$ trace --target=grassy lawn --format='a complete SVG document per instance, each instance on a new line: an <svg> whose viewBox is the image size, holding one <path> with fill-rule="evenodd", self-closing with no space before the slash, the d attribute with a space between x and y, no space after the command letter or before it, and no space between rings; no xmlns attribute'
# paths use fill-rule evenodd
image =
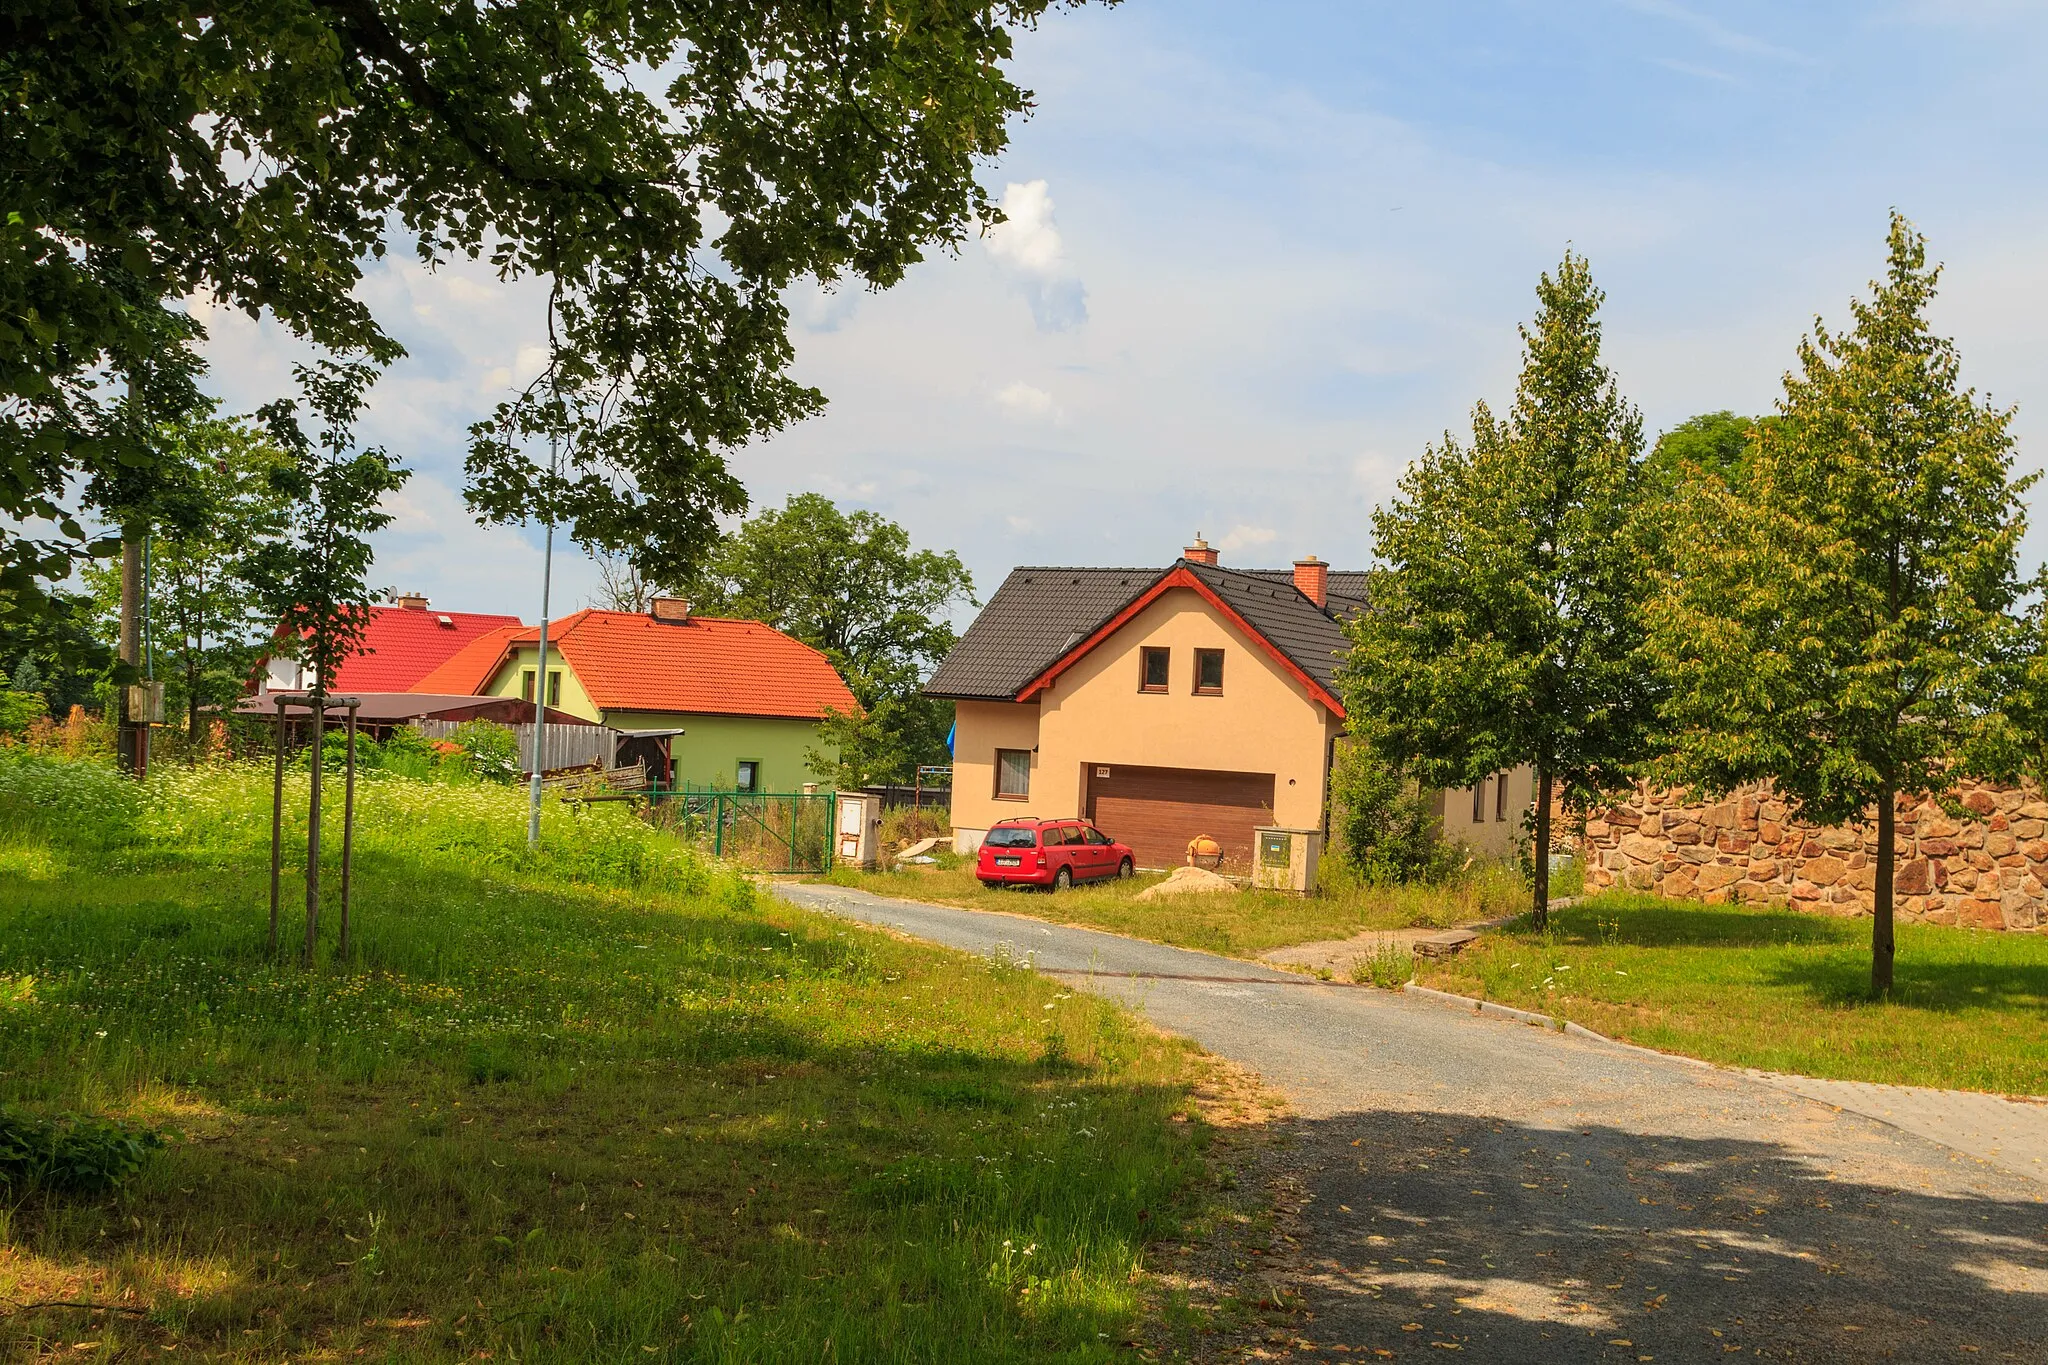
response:
<svg viewBox="0 0 2048 1365"><path fill-rule="evenodd" d="M354 960L304 967L266 954L267 773L241 767L155 777L147 798L101 769L0 758L0 1101L34 1115L97 1114L177 1133L133 1182L100 1196L13 1191L0 1214L0 1357L145 1360L1110 1360L1143 1325L1147 1241L1184 1234L1202 1206L1210 1129L1196 1109L1209 1063L1109 1007L1033 975L859 931L773 903L617 808L549 809L542 852L526 852L520 792L379 778L363 788ZM115 1305L124 1312L19 1307L56 1300Z"/></svg>
<svg viewBox="0 0 2048 1365"><path fill-rule="evenodd" d="M1741 907L1670 902L1640 895L1609 894L1553 914L1550 933L1512 932L1487 936L1455 960L1418 964L1422 984L1538 1010L1630 1042L1727 1064L1834 1078L2048 1096L2048 936L1900 925L1894 997L1881 1004L1867 999L1870 922Z"/></svg>
<svg viewBox="0 0 2048 1365"><path fill-rule="evenodd" d="M1169 897L1139 902L1137 892L1164 879L1158 874L1087 884L1059 893L982 887L965 863L958 866L870 873L838 869L823 880L884 895L1023 915L1238 957L1254 957L1275 948L1306 942L1347 938L1366 930L1449 924L1513 913L1526 907L1528 894L1520 879L1507 868L1487 866L1446 887L1363 887L1332 876L1319 896L1301 897L1267 892Z"/></svg>

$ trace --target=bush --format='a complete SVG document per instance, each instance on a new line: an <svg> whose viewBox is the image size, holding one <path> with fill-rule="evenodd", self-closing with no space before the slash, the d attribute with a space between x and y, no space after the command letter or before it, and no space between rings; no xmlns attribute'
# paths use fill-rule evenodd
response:
<svg viewBox="0 0 2048 1365"><path fill-rule="evenodd" d="M52 1120L0 1107L0 1181L12 1195L37 1188L59 1193L96 1193L115 1188L135 1175L165 1140L159 1131L125 1126L106 1119L74 1116Z"/></svg>
<svg viewBox="0 0 2048 1365"><path fill-rule="evenodd" d="M0 735L13 736L24 735L35 721L48 721L49 713L45 699L40 693L0 687Z"/></svg>
<svg viewBox="0 0 2048 1365"><path fill-rule="evenodd" d="M509 727L488 721L477 720L461 723L449 734L449 741L457 745L467 757L470 770L480 777L494 781L512 781L520 775L516 732Z"/></svg>
<svg viewBox="0 0 2048 1365"><path fill-rule="evenodd" d="M1433 802L1416 781L1379 756L1364 739L1354 739L1342 747L1330 780L1333 828L1338 837L1337 854L1361 881L1374 885L1440 882L1454 870L1458 860L1441 835L1441 823L1432 809Z"/></svg>

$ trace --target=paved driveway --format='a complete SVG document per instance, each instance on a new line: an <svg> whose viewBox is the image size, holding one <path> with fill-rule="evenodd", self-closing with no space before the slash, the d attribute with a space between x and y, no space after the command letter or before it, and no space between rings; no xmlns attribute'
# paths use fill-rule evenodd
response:
<svg viewBox="0 0 2048 1365"><path fill-rule="evenodd" d="M1745 1074L1691 1066L1382 991L1328 985L1240 961L1016 917L933 906L824 885L781 885L789 901L978 953L1008 953L1135 1007L1159 1025L1253 1068L1290 1097L1299 1116L1310 1315L1296 1358L1460 1359L1508 1362L1778 1359L1827 1361L2011 1359L2048 1362L2048 1184L1842 1107Z"/></svg>

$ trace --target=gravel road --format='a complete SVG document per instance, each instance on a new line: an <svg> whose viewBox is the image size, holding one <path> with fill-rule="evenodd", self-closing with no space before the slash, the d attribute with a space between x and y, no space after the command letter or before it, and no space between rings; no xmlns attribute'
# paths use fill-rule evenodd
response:
<svg viewBox="0 0 2048 1365"><path fill-rule="evenodd" d="M1896 1127L1739 1073L1671 1061L1383 991L1330 985L1245 962L1025 918L887 899L845 888L789 883L775 889L790 902L976 953L1005 953L1126 1003L1161 1026L1254 1069L1292 1100L1300 1140L1292 1153L1309 1196L1301 1217L1308 1317L1298 1340L1275 1350L1293 1359L1462 1359L1506 1362L2005 1359L2048 1362L2048 1185Z"/></svg>

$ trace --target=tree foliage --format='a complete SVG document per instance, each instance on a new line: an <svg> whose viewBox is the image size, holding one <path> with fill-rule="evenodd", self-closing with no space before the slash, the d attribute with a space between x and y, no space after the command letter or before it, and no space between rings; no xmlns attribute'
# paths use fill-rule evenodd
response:
<svg viewBox="0 0 2048 1365"><path fill-rule="evenodd" d="M1882 994L1892 981L1896 801L1903 795L1946 797L1963 776L2009 777L2023 758L2021 735L2007 713L2029 646L2016 561L2030 476L2012 476L2011 410L1994 409L1960 384L1958 352L1925 321L1940 271L1927 265L1924 239L1896 213L1889 232L1887 272L1867 300L1853 301L1851 329L1837 333L1817 319L1786 382L1777 420L1763 428L1741 491L1707 481L1692 491L1675 561L1648 616L1653 650L1672 686L1665 708L1674 752L1661 768L1673 780L1718 793L1767 778L1811 819L1824 823L1874 821L1876 838L1872 986Z"/></svg>
<svg viewBox="0 0 2048 1365"><path fill-rule="evenodd" d="M156 530L149 544L148 605L152 651L166 685L167 710L184 709L190 740L200 740L206 708L227 706L240 695L277 622L266 613L257 574L261 548L285 535L291 508L277 485L294 477L293 461L264 432L245 421L209 415L161 427L154 438L164 482L176 488L181 509L191 514L182 526L175 520ZM83 574L108 637L112 639L120 604L119 564L96 560Z"/></svg>
<svg viewBox="0 0 2048 1365"><path fill-rule="evenodd" d="M401 486L407 474L380 449L356 450L353 429L373 374L368 364L323 361L296 371L309 407L322 424L316 435L308 437L298 419L297 404L277 402L262 413L274 441L289 458L269 475L271 488L291 508L284 535L258 545L247 558L249 578L258 586L257 600L278 624L275 649L307 664L316 675L308 691L321 696L345 660L360 651L373 593L366 580L371 557L367 537L392 520L380 506L383 496Z"/></svg>
<svg viewBox="0 0 2048 1365"><path fill-rule="evenodd" d="M974 225L1000 219L973 176L1030 100L1004 73L1013 28L1034 22L1051 0L969 0L956 4L613 3L444 0L146 0L115 6L20 0L0 13L0 198L0 516L51 521L51 537L0 541L16 603L34 578L62 578L85 540L64 499L77 482L148 465L104 401L109 377L140 370L183 315L164 302L195 296L277 322L336 358L386 364L402 353L357 292L366 262L408 248L426 265L483 258L505 278L540 274L550 281L548 368L473 435L468 499L487 518L566 518L583 542L629 549L650 573L680 578L744 498L724 459L728 448L817 410L822 396L792 380L783 292L802 278L888 287L931 248L954 249ZM528 458L528 447L551 439L563 456L558 474Z"/></svg>
<svg viewBox="0 0 2048 1365"><path fill-rule="evenodd" d="M1644 479L1657 492L1672 495L1701 474L1711 475L1734 487L1742 484L1750 459L1750 452L1758 430L1772 420L1740 416L1727 409L1690 417L1660 435L1645 462Z"/></svg>
<svg viewBox="0 0 2048 1365"><path fill-rule="evenodd" d="M1369 884L1387 885L1437 881L1450 871L1450 850L1442 837L1442 821L1434 812L1432 796L1413 777L1385 759L1372 745L1355 739L1341 746L1331 774L1330 803L1333 829L1338 836L1338 855L1360 880Z"/></svg>
<svg viewBox="0 0 2048 1365"><path fill-rule="evenodd" d="M1367 587L1370 606L1347 627L1355 643L1342 678L1354 732L1391 761L1436 786L1467 787L1496 772L1531 764L1537 776L1534 914L1546 920L1551 797L1581 811L1602 794L1630 784L1654 713L1655 693L1644 677L1639 607L1644 581L1633 521L1641 489L1642 440L1639 413L1623 399L1601 359L1600 293L1583 258L1568 253L1556 273L1541 277L1536 320L1523 328L1524 362L1513 407L1505 419L1477 404L1468 445L1448 433L1402 476L1399 495L1374 514L1377 562Z"/></svg>
<svg viewBox="0 0 2048 1365"><path fill-rule="evenodd" d="M842 781L907 780L914 765L947 762L944 739L951 720L951 704L922 696L921 683L958 638L947 615L957 604L974 604L972 578L956 553L914 549L902 526L869 510L843 511L823 495L804 492L753 516L716 547L686 588L698 611L762 620L827 653L867 714L829 721L825 738L842 748Z"/></svg>

